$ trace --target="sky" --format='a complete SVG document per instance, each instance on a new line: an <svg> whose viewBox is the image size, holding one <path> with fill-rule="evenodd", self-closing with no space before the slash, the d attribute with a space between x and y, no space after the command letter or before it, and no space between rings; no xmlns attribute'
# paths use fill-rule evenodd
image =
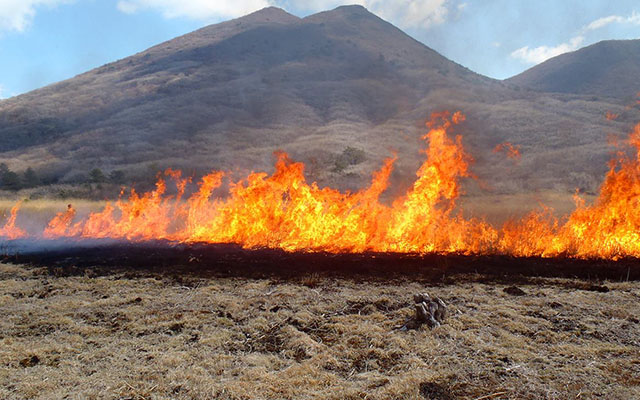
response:
<svg viewBox="0 0 640 400"><path fill-rule="evenodd" d="M448 58L476 72L498 79L504 79L519 73L551 57L607 39L640 39L640 2L633 0L370 0L337 1L333 0L22 0L0 0L0 99L14 96L73 76L99 66L128 56L164 41L207 25L238 17L268 6L275 6L301 17L347 4L360 4Z"/></svg>

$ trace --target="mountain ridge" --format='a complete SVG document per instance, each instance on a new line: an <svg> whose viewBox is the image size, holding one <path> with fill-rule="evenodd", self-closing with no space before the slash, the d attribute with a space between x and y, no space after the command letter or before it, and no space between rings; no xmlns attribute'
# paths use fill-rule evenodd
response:
<svg viewBox="0 0 640 400"><path fill-rule="evenodd" d="M469 118L460 133L477 162L474 168L500 193L558 188L573 191L577 186L592 190L606 169L606 132L624 132L633 116L616 100L595 100L581 95L540 93L479 75L450 60L360 6L347 6L301 18L271 7L237 19L208 26L52 85L0 102L0 161L19 171L32 166L47 182L86 183L88 171L97 167L107 172L123 170L127 181L143 181L165 167L180 168L195 176L216 168L231 171L272 170L272 152L281 148L308 165L309 180L353 191L367 183L373 171L393 148L400 155L392 180L403 183L410 182L423 156L417 150L424 145L420 139L430 112L461 109ZM503 140L522 146L523 161L515 166L490 151ZM338 166L343 150L356 147L364 153L361 162ZM620 112L622 118L613 122L604 120L605 111ZM584 167L587 152L592 163Z"/></svg>
<svg viewBox="0 0 640 400"><path fill-rule="evenodd" d="M633 98L640 90L640 38L629 40L604 40L583 48L554 57L523 72L506 80L506 82L540 91L580 94L589 94L622 98Z"/></svg>

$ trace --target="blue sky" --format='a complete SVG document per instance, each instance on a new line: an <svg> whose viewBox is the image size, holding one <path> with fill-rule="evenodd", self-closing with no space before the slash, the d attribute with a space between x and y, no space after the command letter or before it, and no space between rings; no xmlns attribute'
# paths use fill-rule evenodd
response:
<svg viewBox="0 0 640 400"><path fill-rule="evenodd" d="M477 72L500 79L514 75L552 56L606 39L625 39L640 38L640 3L636 0L533 0L362 0L346 1L322 0L0 0L0 98L5 98L74 76L87 70L130 55L156 44L206 25L237 17L270 5L275 5L301 17L344 4L361 4L445 56Z"/></svg>

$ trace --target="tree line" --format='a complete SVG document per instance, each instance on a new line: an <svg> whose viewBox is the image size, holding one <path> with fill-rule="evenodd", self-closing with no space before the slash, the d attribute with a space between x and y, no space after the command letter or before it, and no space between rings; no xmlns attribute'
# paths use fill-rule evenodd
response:
<svg viewBox="0 0 640 400"><path fill-rule="evenodd" d="M24 188L29 188L39 186L41 182L34 170L30 167L21 174L20 174L9 169L5 163L0 163L0 188L6 190L18 190Z"/></svg>
<svg viewBox="0 0 640 400"><path fill-rule="evenodd" d="M4 163L0 163L0 189L15 191L22 189L36 187L45 184L31 166L21 173L13 171ZM107 176L100 168L95 168L89 172L87 183L94 183L99 185L105 183L122 184L125 179L125 173L120 170L111 171Z"/></svg>

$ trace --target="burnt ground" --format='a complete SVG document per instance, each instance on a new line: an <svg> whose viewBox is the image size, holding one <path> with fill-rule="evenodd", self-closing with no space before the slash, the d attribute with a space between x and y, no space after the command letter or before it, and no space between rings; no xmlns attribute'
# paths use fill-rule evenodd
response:
<svg viewBox="0 0 640 400"><path fill-rule="evenodd" d="M206 277L276 278L289 279L308 274L319 274L326 277L349 279L386 280L407 278L428 282L444 282L457 280L460 275L479 274L491 280L517 281L534 277L549 277L579 279L592 281L603 280L625 281L640 280L640 260L631 258L614 261L600 259L584 260L565 257L548 258L532 257L515 257L503 255L481 255L477 256L461 255L378 253L338 254L317 252L288 252L272 249L249 250L233 244L180 244L164 241L136 242L118 242L107 239L82 241L61 239L46 241L17 240L4 245L4 261L47 267L51 273L69 275L89 273L97 275L108 274L118 271L165 273Z"/></svg>
<svg viewBox="0 0 640 400"><path fill-rule="evenodd" d="M163 244L128 246L113 245L19 253L0 262L0 398L229 399L390 399L557 399L594 398L623 399L640 398L640 284L634 259L616 262L449 256L293 254L263 250L250 252L229 246L188 246L171 248ZM424 290L448 302L450 314L440 328L401 329L413 316L413 293Z"/></svg>

